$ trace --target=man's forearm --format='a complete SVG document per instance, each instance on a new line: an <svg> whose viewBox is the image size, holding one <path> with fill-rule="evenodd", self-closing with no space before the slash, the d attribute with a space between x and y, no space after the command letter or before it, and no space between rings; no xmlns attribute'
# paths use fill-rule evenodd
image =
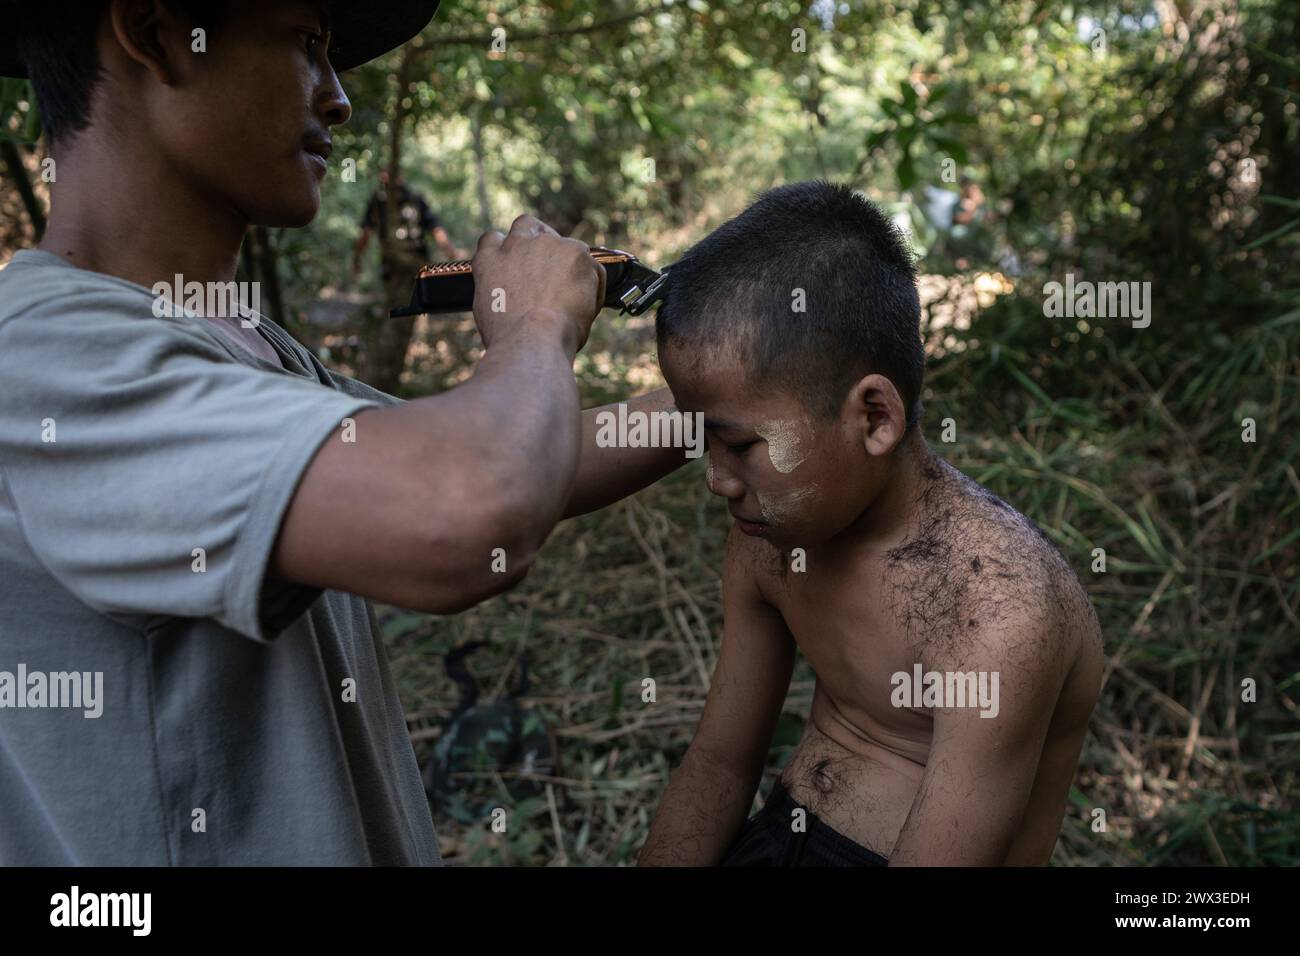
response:
<svg viewBox="0 0 1300 956"><path fill-rule="evenodd" d="M284 581L342 590L414 610L443 614L460 612L518 582L557 521L568 497L577 463L580 428L579 400L571 366L579 331L571 319L531 315L493 340L469 382L446 392L388 407L364 410L356 416L354 440L324 441L304 474L283 521L271 564L272 576ZM496 549L504 551L505 564L496 564Z"/></svg>
<svg viewBox="0 0 1300 956"><path fill-rule="evenodd" d="M688 752L684 762L674 773L657 811L638 861L639 866L709 866L719 864L743 825L757 785L757 780L747 780L717 766L716 762Z"/></svg>
<svg viewBox="0 0 1300 956"><path fill-rule="evenodd" d="M456 259L462 257L460 252L450 238L449 234L443 228L438 228L434 233L435 242L444 258L450 260Z"/></svg>
<svg viewBox="0 0 1300 956"><path fill-rule="evenodd" d="M363 254L369 242L370 234L369 229L364 229L358 237L354 245L353 256L353 265L354 269L359 268Z"/></svg>
<svg viewBox="0 0 1300 956"><path fill-rule="evenodd" d="M465 413L481 424L477 432L478 452L497 461L502 473L516 476L512 497L528 526L526 537L540 545L560 518L570 497L579 457L581 427L580 399L571 366L578 346L572 334L561 335L549 329L524 329L507 339L492 344L485 352L469 382L453 392L462 392Z"/></svg>
<svg viewBox="0 0 1300 956"><path fill-rule="evenodd" d="M596 440L599 429L598 417L601 412L617 412L618 404L626 404L629 412L673 411L675 407L670 389L664 388L627 401L589 409L583 412L581 454L572 493L563 516L569 518L603 508L653 483L687 462L684 448L640 448L598 447Z"/></svg>

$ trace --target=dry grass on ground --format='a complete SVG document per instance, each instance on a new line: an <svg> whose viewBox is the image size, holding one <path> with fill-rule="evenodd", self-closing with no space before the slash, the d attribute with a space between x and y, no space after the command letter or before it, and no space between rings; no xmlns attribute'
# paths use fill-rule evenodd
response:
<svg viewBox="0 0 1300 956"><path fill-rule="evenodd" d="M964 341L999 340L953 351L930 368L927 432L934 449L1037 521L1068 557L1093 597L1106 632L1107 674L1054 860L1057 865L1164 864L1293 864L1300 855L1295 794L1300 733L1294 696L1300 673L1296 530L1300 485L1295 466L1300 420L1295 317L1226 341L1209 341L1195 362L1153 345L1133 359L1098 333L1039 343L1013 304L963 331ZM522 586L465 614L441 619L384 609L384 628L419 757L425 758L459 694L442 669L442 654L465 641L484 638L492 645L470 660L485 700L502 693L522 653L530 660L531 686L525 702L541 709L557 737L562 764L527 800L513 802L506 789L510 774L486 770L465 780L467 790L509 810L507 833L492 833L487 821L436 820L447 859L475 865L617 865L633 863L660 795L698 720L721 628L719 561L728 521L724 507L707 493L699 461L624 503L559 527ZM643 391L654 348L649 327L607 324L590 344L582 380L590 404ZM809 710L814 674L800 661L771 754L767 782L787 758ZM460 327L455 347L422 351L449 363L417 362L421 388L443 388L459 374L453 357L473 353L472 328ZM957 442L937 443L938 422L950 415L960 423ZM1260 422L1258 442L1242 443L1239 423L1245 414ZM1089 569L1097 546L1107 549L1107 573ZM642 681L656 680L657 702L641 702ZM1242 702L1242 680L1257 684L1257 703ZM1105 814L1105 832L1095 830L1098 809Z"/></svg>

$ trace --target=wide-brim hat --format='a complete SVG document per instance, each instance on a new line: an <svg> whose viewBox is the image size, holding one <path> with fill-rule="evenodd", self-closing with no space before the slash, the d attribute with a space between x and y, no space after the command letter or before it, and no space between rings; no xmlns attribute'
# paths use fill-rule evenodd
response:
<svg viewBox="0 0 1300 956"><path fill-rule="evenodd" d="M333 0L328 6L331 28L330 60L336 72L341 72L369 61L401 45L419 33L431 20L439 6L441 0ZM5 8L16 6L19 0L0 0L0 23L8 22L9 26L0 37L0 76L24 78L28 74L19 56L13 12L6 13Z"/></svg>

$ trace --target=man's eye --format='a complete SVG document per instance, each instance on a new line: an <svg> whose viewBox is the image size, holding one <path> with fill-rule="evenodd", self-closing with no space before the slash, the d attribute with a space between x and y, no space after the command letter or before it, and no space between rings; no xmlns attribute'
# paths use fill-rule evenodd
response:
<svg viewBox="0 0 1300 956"><path fill-rule="evenodd" d="M301 30L302 35L307 38L306 47L308 51L314 53L318 44L322 42L325 38L324 34L309 30Z"/></svg>
<svg viewBox="0 0 1300 956"><path fill-rule="evenodd" d="M755 441L751 441L739 444L729 444L726 446L732 454L742 455L756 443Z"/></svg>

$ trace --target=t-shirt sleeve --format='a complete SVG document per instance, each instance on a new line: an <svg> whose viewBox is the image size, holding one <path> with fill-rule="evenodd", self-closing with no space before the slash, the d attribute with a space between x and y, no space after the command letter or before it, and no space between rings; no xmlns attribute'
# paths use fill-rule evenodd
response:
<svg viewBox="0 0 1300 956"><path fill-rule="evenodd" d="M384 406L403 404L404 400L377 389L370 385L331 369L326 368L325 373L336 389L344 393Z"/></svg>
<svg viewBox="0 0 1300 956"><path fill-rule="evenodd" d="M347 440L342 420L377 404L309 380L240 364L191 319L151 317L148 299L124 289L119 297L100 288L59 295L0 324L0 476L31 549L55 578L89 607L133 623L152 616L210 618L254 640L270 640L318 597L319 589L276 581L267 572L280 524L305 469L325 440Z"/></svg>

